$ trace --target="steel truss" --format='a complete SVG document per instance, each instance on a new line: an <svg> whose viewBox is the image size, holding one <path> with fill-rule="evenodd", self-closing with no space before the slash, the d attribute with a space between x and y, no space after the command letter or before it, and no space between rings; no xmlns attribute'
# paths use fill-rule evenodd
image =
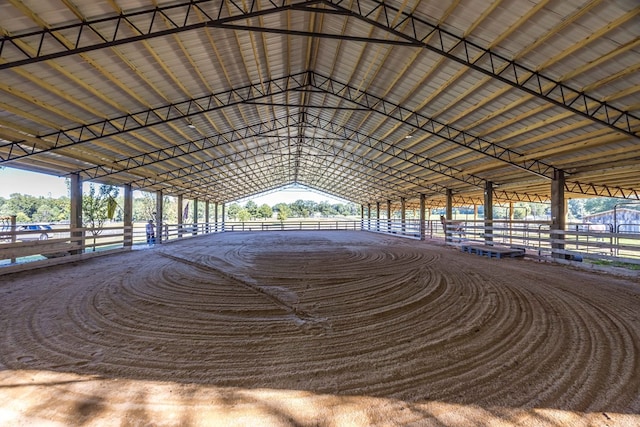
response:
<svg viewBox="0 0 640 427"><path fill-rule="evenodd" d="M312 148L334 158L339 158L394 179L408 183L416 187L435 193L446 194L447 188L438 184L425 184L424 180L403 171L345 150L337 148L329 142L336 139L311 138L304 139L301 143L280 145L287 138L280 138L279 140L268 142L264 145L237 152L186 167L177 169L160 174L153 179L145 178L133 182L132 186L141 189L168 183L180 187L175 181L190 177L190 187L207 186L214 180L210 177L202 178L193 178L199 173L214 170L221 166L228 165L261 157L273 156L281 158L289 154L282 151L295 147L297 156L305 163L309 163L308 159L316 156L310 152L304 152L303 147ZM398 186L389 182L379 186L373 182L381 179L377 176L343 164L332 163L336 168L349 170L350 177L366 176L366 184L375 188L388 196L414 198L425 192L416 190L414 194L407 193ZM501 200L536 202L545 202L546 198L536 195L513 193L494 190L495 198ZM348 141L358 143L358 141L343 138L344 131L351 132L346 128L342 131L323 127L322 129L336 134L341 141ZM321 178L330 173L326 163L317 164L324 172L320 174ZM473 200L475 204L483 202L476 199L457 195L455 200ZM328 187L323 190L335 192L335 178ZM307 114L307 119L312 118L311 124L316 120L321 123L321 118ZM361 188L357 193L360 198L365 190ZM396 187L393 193L389 193L389 186ZM277 123L282 125L281 121L272 121L272 125ZM292 182L296 183L301 181L296 177Z"/></svg>
<svg viewBox="0 0 640 427"><path fill-rule="evenodd" d="M29 156L129 132L156 125L186 118L231 106L253 102L258 99L290 91L306 90L310 87L338 97L442 138L471 150L478 152L548 179L552 178L553 167L537 160L518 162L519 153L432 119L420 113L413 111L330 78L311 72L303 72L224 91L203 97L183 101L44 135L38 139L49 142L50 148L41 149L25 141L12 142L0 146L0 151L6 153L5 157L0 156L0 164ZM213 147L254 136L292 125L300 127L311 126L324 129L383 153L477 187L484 187L484 180L454 168L348 128L339 126L304 112L300 117L305 123L293 121L291 117L276 120L169 147L81 171L94 178L129 170L175 157L207 150ZM634 190L575 182L569 182L567 191L591 195L640 199L640 194ZM525 199L539 197L524 195Z"/></svg>
<svg viewBox="0 0 640 427"><path fill-rule="evenodd" d="M352 141L359 145L365 146L376 151L424 168L439 174L480 188L484 187L485 180L470 174L466 174L461 170L446 165L428 158L428 157L398 147L392 144L365 134L347 126L343 125L339 125L315 115L307 114L309 125L324 130L340 137L345 140Z"/></svg>
<svg viewBox="0 0 640 427"><path fill-rule="evenodd" d="M218 196L219 201L232 200L242 196L248 193L247 188L275 188L280 187L288 183L284 166L280 161L274 163L267 162L263 162L261 166L249 165L238 166L242 171L241 177L238 173L229 171L217 171L216 175L205 178L200 178L195 180L194 184L190 183L189 187L183 187L185 191L179 194L188 197L202 199L212 198L212 194ZM268 159L272 162L275 157Z"/></svg>
<svg viewBox="0 0 640 427"><path fill-rule="evenodd" d="M215 177L198 177L199 173L215 170L221 166L236 164L240 162L259 158L261 163L265 158L274 159L278 158L289 157L288 148L298 148L300 144L294 144L281 145L288 138L280 138L280 140L268 142L263 145L225 155L183 168L179 168L159 174L153 178L144 178L131 182L132 187L139 189L144 189L170 183L175 186L186 190L190 188L206 186L216 181L220 176L219 171ZM301 158L313 157L313 154L304 152L304 147L319 149L316 145L303 144L297 152L297 156ZM375 175L365 173L359 170L347 167L354 174L363 174L371 178ZM177 184L176 180L180 181L189 177L189 187ZM399 194L406 194L398 187L395 191ZM234 175L225 175L224 178L236 177ZM370 178L366 185L373 185ZM377 189L389 189L385 186L381 186ZM349 160L348 156L344 155L345 159ZM392 173L386 174L393 177ZM273 167L272 163L267 167ZM322 167L326 169L326 163Z"/></svg>
<svg viewBox="0 0 640 427"><path fill-rule="evenodd" d="M465 148L496 159L543 178L553 179L554 167L539 160L523 160L523 155L511 149L502 147L485 139L427 116L421 113L391 102L326 76L311 72L309 80L311 85L328 93L358 105L366 107L370 110L441 138Z"/></svg>
<svg viewBox="0 0 640 427"><path fill-rule="evenodd" d="M157 7L103 18L86 20L78 23L44 29L24 34L3 36L0 40L0 69L9 68L134 42L209 27L222 27L233 22L285 11L316 4L320 0L272 0L244 2L233 0L191 0L180 3ZM203 21L199 20L198 15L205 17Z"/></svg>
<svg viewBox="0 0 640 427"><path fill-rule="evenodd" d="M252 1L247 8L246 3L233 0L219 0L219 7L209 0L192 0L187 2L71 24L19 35L0 37L0 69L51 59L206 27L217 27L240 30L273 32L314 37L326 37L376 43L401 44L422 47L555 105L560 106L574 113L639 139L640 132L633 129L640 123L640 118L576 89L461 37L409 12L403 11L380 0L357 0L347 3L342 0L312 0ZM312 13L337 13L358 19L406 41L390 40L264 28L248 25L234 25L230 22L296 9ZM329 10L311 7L324 4ZM197 21L197 14L205 17L204 21ZM32 53L27 46L37 46Z"/></svg>
<svg viewBox="0 0 640 427"><path fill-rule="evenodd" d="M378 183L379 179L369 172L346 165L338 164L333 164L330 173L327 165L316 160L311 156L304 156L300 158L301 163L305 165L305 171L316 171L316 173L306 173L301 176L308 177L313 177L314 182L321 180L325 180L329 173L332 175L332 181L329 183L333 193L335 188L343 194L351 193L350 199L357 201L369 200L376 197L377 194L385 194L396 197L402 197L405 192L401 190L396 184L386 185L389 183ZM353 177L359 182L359 185L349 184ZM390 191L390 187L398 187L397 189ZM301 183L307 182L307 179L298 181Z"/></svg>
<svg viewBox="0 0 640 427"><path fill-rule="evenodd" d="M447 187L435 183L427 184L422 179L408 173L364 157L345 151L325 142L321 139L312 139L313 146L317 148L321 146L322 150L332 155L339 156L392 177L401 179L418 187L437 193L446 194ZM339 126L329 121L313 115L307 114L310 124L335 135L342 141L347 141L366 146L382 153L389 154L383 149L384 145L378 146L377 142L382 142L346 126ZM499 191L494 189L494 195L496 199L514 201L537 202L545 202L549 198L535 194L507 192L503 190ZM476 177L479 181L477 185L483 188L486 181ZM436 170L434 171L453 178L459 178ZM411 163L411 159L393 156ZM420 156L409 152L412 159ZM418 158L416 165L422 166Z"/></svg>
<svg viewBox="0 0 640 427"><path fill-rule="evenodd" d="M152 126L177 120L181 120L204 113L286 92L305 86L308 73L304 72L224 91L201 97L170 104L88 124L43 135L38 138L49 142L51 146L46 149L40 149L33 145L29 145L26 141L15 141L0 146L0 151L7 153L0 157L0 164L35 154L46 152L87 142L110 136L114 136Z"/></svg>
<svg viewBox="0 0 640 427"><path fill-rule="evenodd" d="M192 0L187 2L71 24L14 36L0 37L0 69L13 67L26 64L176 33L209 27L223 27L240 30L273 32L314 37L326 37L376 43L403 44L422 47L551 103L639 139L640 132L632 130L640 123L640 118L576 89L461 37L409 12L403 11L380 0L355 0L348 3L341 0L291 0L252 2L248 6L243 2L231 0L220 0L219 8L209 0ZM231 22L295 9L312 13L331 13L313 6L324 4L336 12L368 23L406 41L376 39L368 37L357 37L264 28L248 25L232 25ZM9 59L9 50L23 59ZM206 18L199 23L196 17L199 13ZM31 53L25 46L39 46ZM164 21L169 28L161 27Z"/></svg>
<svg viewBox="0 0 640 427"><path fill-rule="evenodd" d="M372 111L396 120L400 122L444 139L458 145L498 160L541 177L551 180L553 179L553 170L561 170L536 159L522 160L523 155L515 151L490 142L480 137L433 119L425 115L371 94L331 78L315 73L310 73L309 81L311 85L328 93L361 106L365 106ZM640 193L635 190L593 184L579 183L575 182L573 189L583 194L600 196L604 194L612 194L611 197L640 198Z"/></svg>
<svg viewBox="0 0 640 427"><path fill-rule="evenodd" d="M418 44L424 48L546 101L633 137L640 138L640 131L633 131L640 123L640 118L576 89L496 53L451 32L443 29L412 13L403 11L381 0L355 0L348 2L341 0L322 0L322 3L352 17L388 32L405 40Z"/></svg>
<svg viewBox="0 0 640 427"><path fill-rule="evenodd" d="M277 118L268 122L260 123L194 140L130 157L117 160L108 165L101 165L80 170L80 174L90 179L96 179L119 173L132 171L138 168L197 153L220 147L251 138L260 137L266 137L275 132L292 126L293 115L281 118Z"/></svg>

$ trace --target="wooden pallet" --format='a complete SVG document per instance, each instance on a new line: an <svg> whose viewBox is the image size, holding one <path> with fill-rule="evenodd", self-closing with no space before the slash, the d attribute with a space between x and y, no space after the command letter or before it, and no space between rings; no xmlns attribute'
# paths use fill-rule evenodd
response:
<svg viewBox="0 0 640 427"><path fill-rule="evenodd" d="M494 257L498 259L508 257L512 258L517 257L523 257L525 253L524 249L514 248L499 247L495 246L483 245L462 245L460 249L464 252L481 256L486 256L490 258Z"/></svg>

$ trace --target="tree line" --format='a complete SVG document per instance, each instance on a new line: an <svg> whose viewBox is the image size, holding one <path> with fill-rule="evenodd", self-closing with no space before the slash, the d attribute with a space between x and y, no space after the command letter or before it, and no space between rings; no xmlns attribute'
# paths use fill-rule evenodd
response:
<svg viewBox="0 0 640 427"><path fill-rule="evenodd" d="M343 204L339 203L335 204L331 204L326 201L318 202L301 199L291 203L279 203L273 206L267 204L263 204L259 206L252 200L247 201L243 206L238 203L231 203L227 209L227 216L229 219L243 222L254 220L272 219L275 217L278 221L283 221L290 218L331 217L346 216L354 216L359 215L359 209L354 203Z"/></svg>
<svg viewBox="0 0 640 427"><path fill-rule="evenodd" d="M327 201L319 202L307 200L298 200L292 203L279 203L273 206L265 204L259 206L251 200L242 205L234 203L227 206L226 216L231 220L240 221L260 220L276 218L281 221L292 218L360 216L360 208L353 203L341 204L331 204ZM7 198L0 197L0 217L15 215L18 223L51 223L68 222L70 218L70 198L66 196L56 198L13 193ZM120 195L118 187L101 185L97 186L90 185L90 192L83 195L83 217L86 225L93 226L108 219L115 221L122 221L124 198ZM640 203L617 198L590 198L568 200L568 216L570 221L580 221L585 216L614 209L615 206L640 210ZM148 219L161 220L155 217L155 196L150 193L142 193L142 197L135 197L133 201L133 220L146 222ZM543 220L549 215L550 204L514 202L514 219L522 219L532 217ZM174 197L165 196L163 203L163 222L178 223L177 202ZM494 207L494 218L508 218L508 213L506 207ZM455 208L455 214L473 214L473 208ZM204 202L198 205L198 218L204 218ZM480 205L477 213L482 217L483 210ZM108 215L109 208L113 209L113 215Z"/></svg>
<svg viewBox="0 0 640 427"><path fill-rule="evenodd" d="M56 198L13 193L7 198L0 197L0 217L5 217L15 215L17 224L28 223L62 223L70 221L70 199L67 195ZM104 223L106 220L123 221L123 215L124 197L119 195L119 187L104 185L90 185L89 191L83 194L82 209L84 223L89 226L93 226ZM143 221L152 218L155 210L155 199L149 194L144 193L143 197L135 198L133 202L133 221ZM166 203L171 203L167 198Z"/></svg>

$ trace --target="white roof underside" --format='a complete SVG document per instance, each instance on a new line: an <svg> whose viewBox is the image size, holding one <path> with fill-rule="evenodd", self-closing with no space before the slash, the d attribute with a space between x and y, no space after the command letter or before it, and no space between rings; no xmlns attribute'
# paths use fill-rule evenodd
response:
<svg viewBox="0 0 640 427"><path fill-rule="evenodd" d="M0 27L3 33L0 57L0 165L60 175L79 173L84 179L222 203L292 184L302 184L360 204L405 200L415 204L423 193L431 206L442 205L450 189L458 206L482 202L486 182L493 182L495 202L548 200L554 171L565 172L567 197L604 196L638 198L640 177L640 4L635 0L491 1L320 1L286 0L282 2L95 0L11 0L0 3Z"/></svg>

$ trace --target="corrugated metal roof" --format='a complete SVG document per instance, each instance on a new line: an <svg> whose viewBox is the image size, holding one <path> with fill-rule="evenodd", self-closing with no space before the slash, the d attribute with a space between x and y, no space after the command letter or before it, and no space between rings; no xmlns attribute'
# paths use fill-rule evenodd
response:
<svg viewBox="0 0 640 427"><path fill-rule="evenodd" d="M76 0L71 7L54 0L0 3L1 52L0 58L0 166L18 167L59 175L78 173L85 179L184 196L226 202L297 182L365 205L403 198L414 204L423 192L431 205L442 205L447 189L453 189L457 203L481 202L485 181L492 181L499 201L549 198L549 170L565 170L568 194L609 195L638 198L640 179L640 8L635 1L573 0L560 2L519 0L444 2L432 0L406 2L367 0L349 2L289 0L279 3L221 1L114 1Z"/></svg>

